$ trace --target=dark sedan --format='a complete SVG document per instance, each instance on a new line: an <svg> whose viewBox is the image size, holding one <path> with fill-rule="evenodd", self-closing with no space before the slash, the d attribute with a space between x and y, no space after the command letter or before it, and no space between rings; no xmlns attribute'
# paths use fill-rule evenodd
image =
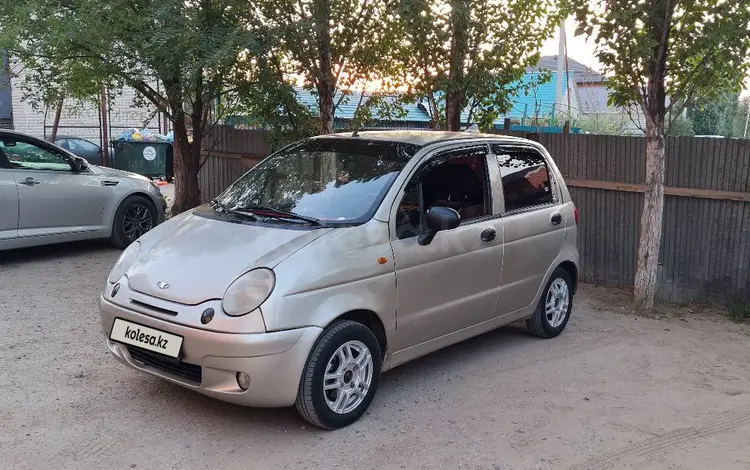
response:
<svg viewBox="0 0 750 470"><path fill-rule="evenodd" d="M102 165L102 156L101 147L97 144L87 139L75 136L58 135L54 143L59 146L69 151L75 155L85 159L92 165ZM109 148L109 154L110 166L114 159L114 150L111 145Z"/></svg>

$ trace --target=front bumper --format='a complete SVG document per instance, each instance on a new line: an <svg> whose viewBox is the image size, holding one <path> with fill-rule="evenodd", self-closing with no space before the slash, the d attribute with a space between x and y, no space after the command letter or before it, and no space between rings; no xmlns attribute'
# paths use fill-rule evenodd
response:
<svg viewBox="0 0 750 470"><path fill-rule="evenodd" d="M177 324L127 309L111 302L102 297L100 301L100 317L109 350L124 364L217 399L241 405L260 407L285 407L294 405L303 369L309 354L322 329L317 327L308 327L269 333L239 334L215 332ZM130 346L111 341L109 336L115 317L184 337L182 355L182 365L199 366L197 379L190 379L176 371L179 364L174 361L175 367L170 367L168 357L163 366L152 361L144 361L136 348L137 360L130 352ZM250 386L245 392L237 385L236 372L244 372L250 376Z"/></svg>

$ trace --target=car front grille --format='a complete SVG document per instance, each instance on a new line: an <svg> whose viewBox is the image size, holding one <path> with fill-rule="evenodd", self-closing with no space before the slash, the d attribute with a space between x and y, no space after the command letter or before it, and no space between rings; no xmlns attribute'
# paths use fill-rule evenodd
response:
<svg viewBox="0 0 750 470"><path fill-rule="evenodd" d="M202 381L202 370L201 366L177 361L143 349L128 345L127 348L132 359L146 366L154 368L178 377L194 385L199 385Z"/></svg>

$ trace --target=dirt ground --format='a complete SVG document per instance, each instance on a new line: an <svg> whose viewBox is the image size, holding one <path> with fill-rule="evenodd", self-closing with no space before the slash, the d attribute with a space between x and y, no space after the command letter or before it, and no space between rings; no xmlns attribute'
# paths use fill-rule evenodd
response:
<svg viewBox="0 0 750 470"><path fill-rule="evenodd" d="M109 356L98 321L97 299L118 253L104 244L89 243L0 253L0 358L3 387L0 397L0 468L117 469L221 468L226 469L738 469L750 469L750 338L747 327L687 308L671 308L661 320L628 315L622 308L625 297L617 292L584 286L577 298L568 329L557 339L541 340L529 336L521 326L511 326L455 346L386 373L371 409L360 421L342 431L326 432L305 425L292 409L268 410L248 409L216 401L122 366Z"/></svg>

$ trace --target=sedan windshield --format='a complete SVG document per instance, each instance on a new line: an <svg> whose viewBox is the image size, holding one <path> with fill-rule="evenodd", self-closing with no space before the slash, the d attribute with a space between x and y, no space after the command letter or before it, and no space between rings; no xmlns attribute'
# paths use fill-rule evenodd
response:
<svg viewBox="0 0 750 470"><path fill-rule="evenodd" d="M311 140L288 148L264 160L230 186L217 200L218 206L226 210L250 212L262 216L272 215L278 220L287 220L287 217L298 216L327 224L365 222L372 216L396 177L419 147L410 144L349 139L324 138Z"/></svg>

